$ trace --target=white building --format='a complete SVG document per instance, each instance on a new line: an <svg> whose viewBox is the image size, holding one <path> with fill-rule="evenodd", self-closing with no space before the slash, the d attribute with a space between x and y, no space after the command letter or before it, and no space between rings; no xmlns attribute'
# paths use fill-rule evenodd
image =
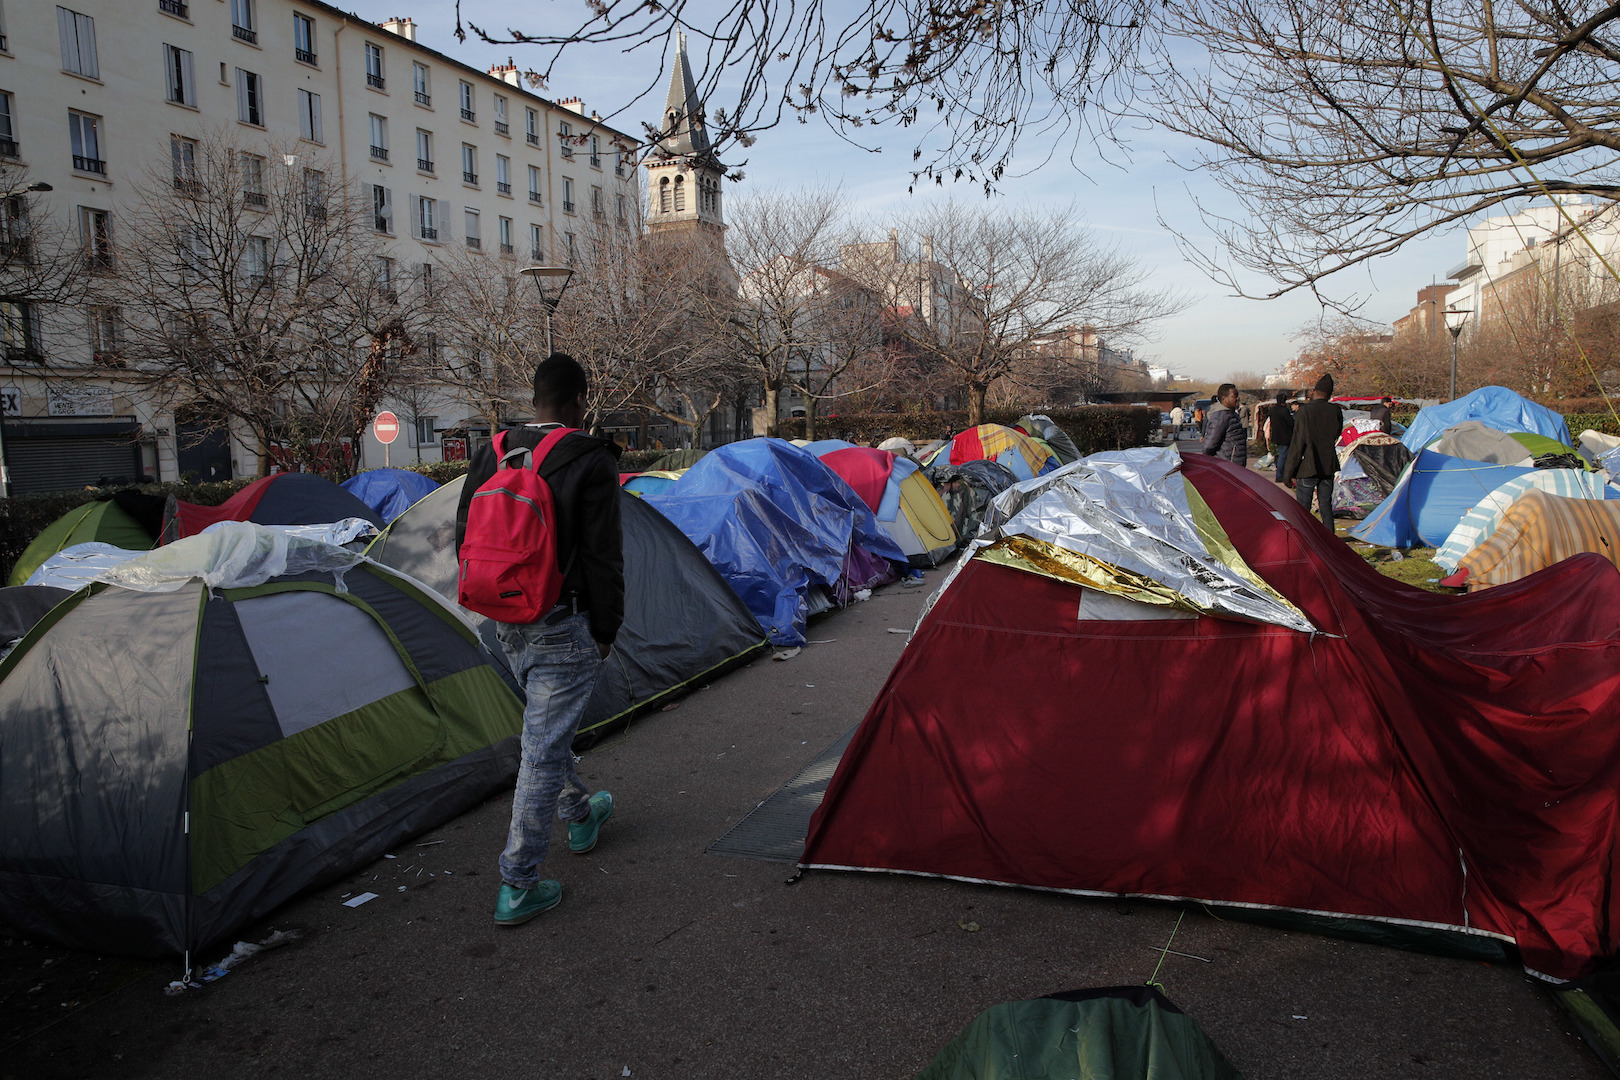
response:
<svg viewBox="0 0 1620 1080"><path fill-rule="evenodd" d="M116 259L118 226L137 181L170 162L173 143L228 129L238 140L305 145L375 193L378 224L402 266L430 262L445 245L464 245L518 265L567 259L574 231L616 218L631 227L639 184L634 138L600 124L577 98L554 103L525 89L514 66L477 70L417 42L411 19L372 25L327 4L269 0L74 0L68 6L5 0L0 13L0 155L52 189L38 205L75 230L92 253L109 243ZM246 445L241 435L201 440L104 377L45 377L29 371L29 351L77 350L89 359L100 332L88 308L3 312L7 367L0 379L5 461L15 493L78 486L106 478L221 478L253 474L260 447ZM440 459L443 431L483 425L462 403L442 401L430 416L400 413L404 431L390 451L395 462ZM368 437L361 456L366 467L383 464L383 448ZM451 457L467 451L464 443L447 448Z"/></svg>
<svg viewBox="0 0 1620 1080"><path fill-rule="evenodd" d="M1492 216L1469 229L1466 259L1445 276L1459 283L1445 294L1445 309L1467 313L1462 332L1471 333L1480 323L1502 315L1497 298L1497 284L1519 275L1538 260L1540 251L1565 245L1576 236L1576 227L1607 235L1600 245L1604 250L1615 246L1613 215L1609 213L1606 222L1595 217L1612 204L1597 205L1575 196L1560 199L1561 205L1532 206L1515 213Z"/></svg>

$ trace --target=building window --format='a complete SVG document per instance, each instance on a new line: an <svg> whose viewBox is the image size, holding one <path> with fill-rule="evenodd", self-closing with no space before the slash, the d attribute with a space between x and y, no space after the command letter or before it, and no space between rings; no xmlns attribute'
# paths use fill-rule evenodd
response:
<svg viewBox="0 0 1620 1080"><path fill-rule="evenodd" d="M120 364L123 344L122 321L120 309L113 306L94 306L89 309L90 337L93 362L116 365Z"/></svg>
<svg viewBox="0 0 1620 1080"><path fill-rule="evenodd" d="M231 0L232 22L233 37L251 44L257 44L257 35L253 0Z"/></svg>
<svg viewBox="0 0 1620 1080"><path fill-rule="evenodd" d="M319 170L305 169L303 174L304 184L304 201L307 215L316 221L324 221L327 215L325 173Z"/></svg>
<svg viewBox="0 0 1620 1080"><path fill-rule="evenodd" d="M0 91L0 157L15 158L19 154L15 128L13 123L12 96L9 92Z"/></svg>
<svg viewBox="0 0 1620 1080"><path fill-rule="evenodd" d="M434 268L432 263L424 262L419 265L419 281L422 295L430 299L434 294ZM437 359L437 335L430 332L427 336L428 359Z"/></svg>
<svg viewBox="0 0 1620 1080"><path fill-rule="evenodd" d="M412 446L430 446L437 445L437 426L438 418L434 416L421 416L414 418L412 424Z"/></svg>
<svg viewBox="0 0 1620 1080"><path fill-rule="evenodd" d="M321 95L302 89L297 91L300 115L300 134L303 139L318 143L323 143L321 107Z"/></svg>
<svg viewBox="0 0 1620 1080"><path fill-rule="evenodd" d="M62 7L56 7L57 12L63 71L99 80L99 68L94 28L94 20L90 17Z"/></svg>
<svg viewBox="0 0 1620 1080"><path fill-rule="evenodd" d="M200 188L197 178L196 165L198 146L197 140L176 135L171 135L171 155L173 170L173 181L175 189L187 194L197 194Z"/></svg>
<svg viewBox="0 0 1620 1080"><path fill-rule="evenodd" d="M593 213L596 217L600 218L605 216L605 207L602 188L595 186L591 188L592 208Z"/></svg>
<svg viewBox="0 0 1620 1080"><path fill-rule="evenodd" d="M530 259L536 262L543 262L542 227L538 224L529 224Z"/></svg>
<svg viewBox="0 0 1620 1080"><path fill-rule="evenodd" d="M504 136L509 134L507 103L507 98L501 95L493 95L494 129L496 134Z"/></svg>
<svg viewBox="0 0 1620 1080"><path fill-rule="evenodd" d="M181 0L159 0L159 8L161 12L183 19L189 19L189 12L188 5ZM0 41L3 41L4 34L0 34ZM5 47L0 43L0 48Z"/></svg>
<svg viewBox="0 0 1620 1080"><path fill-rule="evenodd" d="M498 220L498 238L501 255L514 255L512 219L501 216Z"/></svg>
<svg viewBox="0 0 1620 1080"><path fill-rule="evenodd" d="M366 82L368 87L381 90L385 87L383 65L383 52L382 47L367 41L364 46L365 52Z"/></svg>
<svg viewBox="0 0 1620 1080"><path fill-rule="evenodd" d="M528 200L537 204L542 204L540 173L539 167L531 165L527 167L528 179Z"/></svg>
<svg viewBox="0 0 1620 1080"><path fill-rule="evenodd" d="M37 306L26 302L0 301L0 344L3 348L5 357L8 361L37 360L42 359L40 324L40 312Z"/></svg>
<svg viewBox="0 0 1620 1080"><path fill-rule="evenodd" d="M577 248L575 235L571 232L565 232L565 243L567 255L567 261L570 266L574 265L577 260Z"/></svg>
<svg viewBox="0 0 1620 1080"><path fill-rule="evenodd" d="M596 134L589 137L589 164L594 168L601 168L601 159L599 151L599 138Z"/></svg>
<svg viewBox="0 0 1620 1080"><path fill-rule="evenodd" d="M370 134L370 158L387 163L389 159L386 118L376 114L369 114Z"/></svg>
<svg viewBox="0 0 1620 1080"><path fill-rule="evenodd" d="M685 210L686 202L684 177L678 175L674 180L674 211L678 213Z"/></svg>
<svg viewBox="0 0 1620 1080"><path fill-rule="evenodd" d="M372 185L374 216L374 228L380 233L392 233L392 209L390 192L388 188L382 185Z"/></svg>
<svg viewBox="0 0 1620 1080"><path fill-rule="evenodd" d="M102 157L99 136L100 117L70 111L69 120L72 163L75 170L105 175L106 164Z"/></svg>
<svg viewBox="0 0 1620 1080"><path fill-rule="evenodd" d="M511 195L511 187L509 174L510 166L509 158L501 155L496 155L496 185L498 194Z"/></svg>
<svg viewBox="0 0 1620 1080"><path fill-rule="evenodd" d="M418 235L422 240L437 241L438 235L436 224L436 200L422 196L418 201ZM424 265L424 274L431 269Z"/></svg>
<svg viewBox="0 0 1620 1080"><path fill-rule="evenodd" d="M257 74L237 68L236 74L239 122L264 127L263 100L263 90L261 77Z"/></svg>
<svg viewBox="0 0 1620 1080"><path fill-rule="evenodd" d="M375 256L374 261L374 270L377 289L393 302L395 297L394 286L394 260L386 256Z"/></svg>
<svg viewBox="0 0 1620 1080"><path fill-rule="evenodd" d="M111 232L110 213L105 210L80 206L79 211L81 239L88 269L93 272L105 272L113 269L114 257Z"/></svg>
<svg viewBox="0 0 1620 1080"><path fill-rule="evenodd" d="M462 119L471 122L475 120L473 85L462 80L459 84L460 114Z"/></svg>
<svg viewBox="0 0 1620 1080"><path fill-rule="evenodd" d="M462 144L462 167L464 183L476 185L478 181L476 158L476 148L468 144Z"/></svg>
<svg viewBox="0 0 1620 1080"><path fill-rule="evenodd" d="M432 156L432 136L430 132L418 128L417 133L417 169L430 174L434 171L434 164Z"/></svg>
<svg viewBox="0 0 1620 1080"><path fill-rule="evenodd" d="M627 223L627 200L625 195L620 194L616 196L616 214L617 222L622 225Z"/></svg>
<svg viewBox="0 0 1620 1080"><path fill-rule="evenodd" d="M659 194L659 201L658 210L660 214L670 213L671 203L670 181L667 176L660 179Z"/></svg>
<svg viewBox="0 0 1620 1080"><path fill-rule="evenodd" d="M624 151L620 150L615 152L615 162L614 169L615 175L621 177L625 175L625 163L627 155Z"/></svg>
<svg viewBox="0 0 1620 1080"><path fill-rule="evenodd" d="M565 213L573 213L575 208L573 197L573 181L569 178L563 178L563 209Z"/></svg>
<svg viewBox="0 0 1620 1080"><path fill-rule="evenodd" d="M194 77L194 58L192 52L165 43L163 47L167 85L167 101L195 108L197 102Z"/></svg>
<svg viewBox="0 0 1620 1080"><path fill-rule="evenodd" d="M244 202L246 206L262 209L267 207L267 198L264 186L266 158L244 152L241 157Z"/></svg>
<svg viewBox="0 0 1620 1080"><path fill-rule="evenodd" d="M540 142L539 135L539 121L537 111L531 108L525 108L526 140L530 145L538 146Z"/></svg>
<svg viewBox="0 0 1620 1080"><path fill-rule="evenodd" d="M270 244L268 239L263 237L249 236L245 241L241 266L242 277L249 285L256 287L264 284L269 280L270 266Z"/></svg>
<svg viewBox="0 0 1620 1080"><path fill-rule="evenodd" d="M559 127L559 135L561 147L561 157L568 158L573 158L573 143L571 133L571 125L567 122L560 122Z"/></svg>
<svg viewBox="0 0 1620 1080"><path fill-rule="evenodd" d="M465 226L465 238L466 246L471 249L481 249L480 222L480 212L476 209L468 207L464 210Z"/></svg>
<svg viewBox="0 0 1620 1080"><path fill-rule="evenodd" d="M295 59L304 63L314 65L317 60L314 41L314 21L309 17L295 12L293 16L294 32Z"/></svg>
<svg viewBox="0 0 1620 1080"><path fill-rule="evenodd" d="M413 80L415 100L418 105L431 107L431 100L428 68L424 65L419 63L413 63Z"/></svg>

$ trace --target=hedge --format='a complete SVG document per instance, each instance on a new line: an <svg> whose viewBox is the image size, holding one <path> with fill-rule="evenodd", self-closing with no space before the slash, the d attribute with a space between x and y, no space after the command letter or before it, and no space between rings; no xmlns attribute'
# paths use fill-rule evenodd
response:
<svg viewBox="0 0 1620 1080"><path fill-rule="evenodd" d="M872 445L892 437L903 437L919 445L938 439L946 439L968 427L966 409L934 412L917 411L849 413L817 418L817 439L839 439L862 445ZM1147 445L1161 422L1160 409L1135 406L1092 406L1052 411L1045 413L1069 435L1082 454ZM1012 426L1026 413L1023 409L986 409L984 422ZM790 439L804 438L805 423L802 417L780 422L779 436Z"/></svg>

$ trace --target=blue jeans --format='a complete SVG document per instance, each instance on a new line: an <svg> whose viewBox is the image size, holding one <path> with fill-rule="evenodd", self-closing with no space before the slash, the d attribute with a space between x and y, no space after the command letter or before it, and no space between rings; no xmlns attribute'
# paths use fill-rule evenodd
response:
<svg viewBox="0 0 1620 1080"><path fill-rule="evenodd" d="M1273 449L1275 460L1275 483L1283 483L1283 472L1286 462L1289 448L1288 444L1276 444Z"/></svg>
<svg viewBox="0 0 1620 1080"><path fill-rule="evenodd" d="M521 743L521 758L507 845L499 860L503 881L519 889L532 888L540 879L539 870L547 858L554 814L562 821L581 821L590 815L589 792L577 774L570 746L593 690L602 661L590 632L587 613L561 615L568 610L559 606L538 622L526 624L496 623L496 635L515 675L523 682L527 695Z"/></svg>
<svg viewBox="0 0 1620 1080"><path fill-rule="evenodd" d="M1296 477L1296 500L1309 512L1311 504L1312 492L1316 494L1319 517L1331 532L1334 528L1333 519L1333 495L1334 477Z"/></svg>

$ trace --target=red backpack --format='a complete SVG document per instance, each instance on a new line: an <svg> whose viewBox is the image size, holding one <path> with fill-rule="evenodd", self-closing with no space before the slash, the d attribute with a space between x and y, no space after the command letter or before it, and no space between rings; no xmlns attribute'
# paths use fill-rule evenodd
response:
<svg viewBox="0 0 1620 1080"><path fill-rule="evenodd" d="M497 459L496 472L480 486L469 501L464 538L459 552L458 604L501 623L535 623L559 601L565 574L559 569L554 500L550 486L538 471L547 456L566 435L579 429L563 428L549 432L532 452L522 446L504 452L505 432L496 433L492 446ZM516 463L525 453L531 456L529 468Z"/></svg>

